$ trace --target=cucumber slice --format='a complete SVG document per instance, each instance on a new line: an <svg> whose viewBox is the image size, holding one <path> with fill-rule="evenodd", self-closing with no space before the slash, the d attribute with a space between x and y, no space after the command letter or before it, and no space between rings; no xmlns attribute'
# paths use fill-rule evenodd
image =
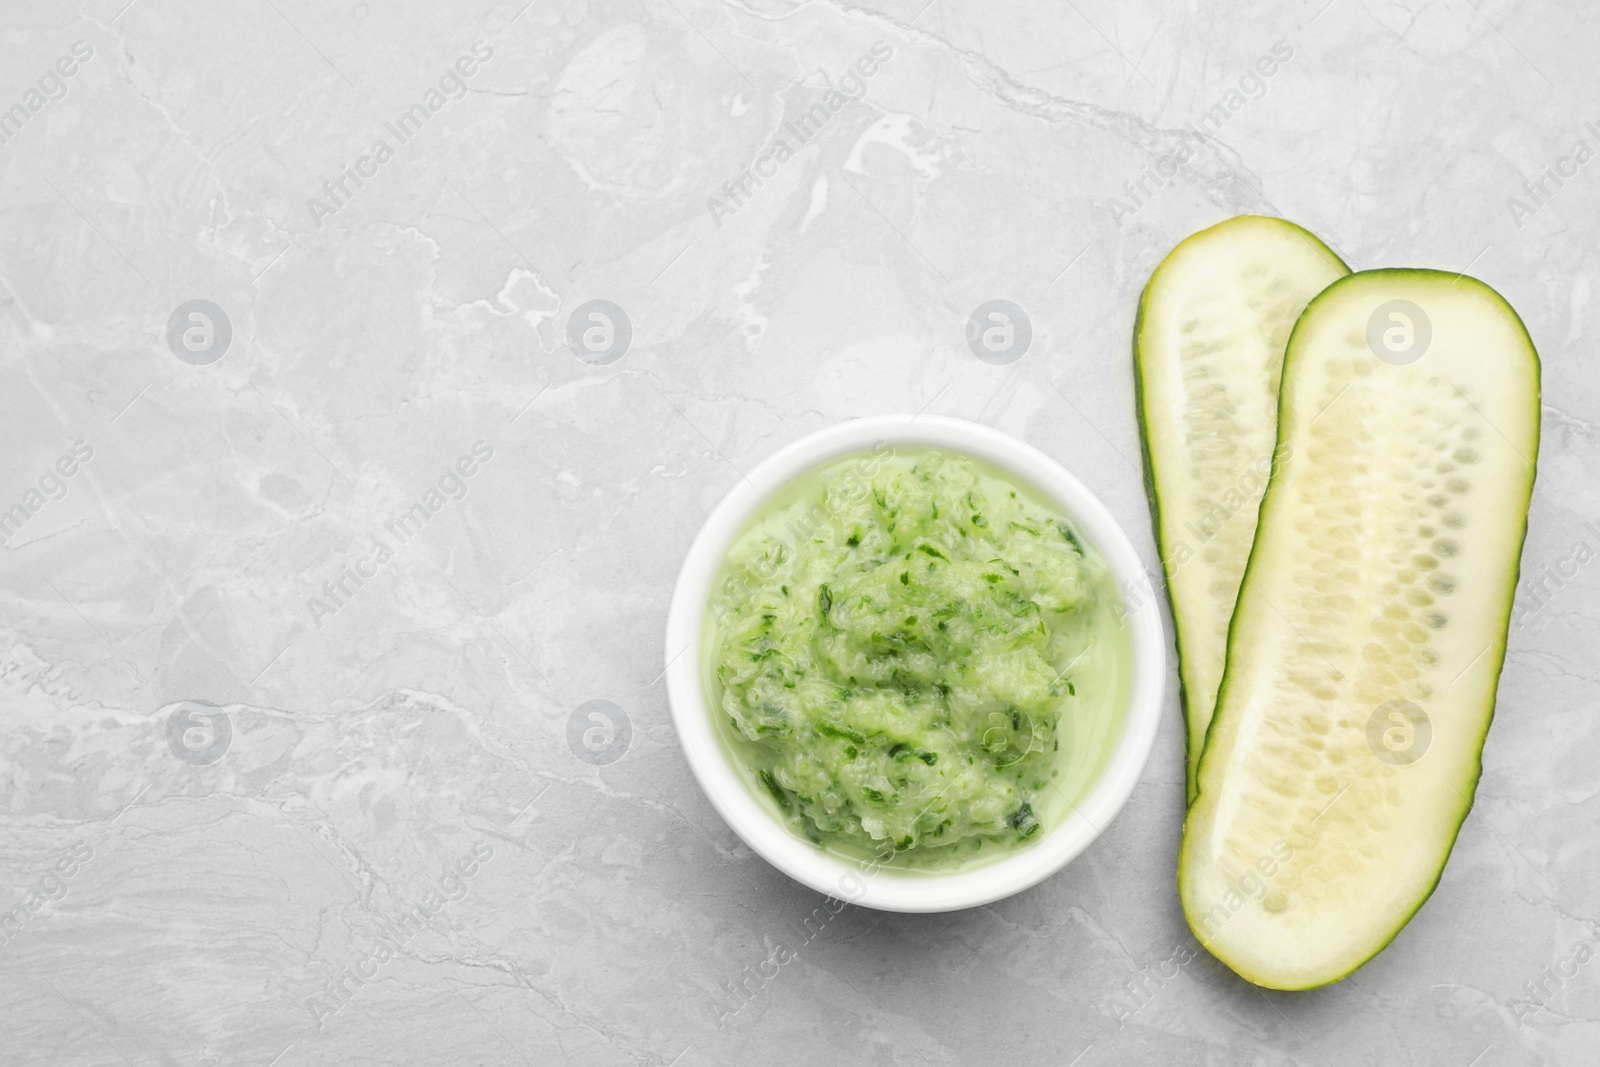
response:
<svg viewBox="0 0 1600 1067"><path fill-rule="evenodd" d="M1213 954L1251 982L1278 989L1311 989L1347 975L1386 946L1433 891L1473 798L1505 648L1539 443L1539 358L1519 317L1493 289L1468 277L1426 270L1378 270L1347 275L1314 298L1294 328L1285 358L1278 430L1279 465L1268 487L1229 638L1227 666L1184 832L1178 875L1181 900L1192 930Z"/></svg>
<svg viewBox="0 0 1600 1067"><path fill-rule="evenodd" d="M1138 407L1154 524L1174 616L1187 735L1186 785L1192 800L1196 771L1224 665L1227 631L1255 530L1258 505L1270 474L1276 429L1278 383L1284 348L1294 323L1309 300L1349 270L1342 261L1311 233L1281 219L1242 215L1192 235L1177 246L1155 270L1140 300L1134 347Z"/></svg>

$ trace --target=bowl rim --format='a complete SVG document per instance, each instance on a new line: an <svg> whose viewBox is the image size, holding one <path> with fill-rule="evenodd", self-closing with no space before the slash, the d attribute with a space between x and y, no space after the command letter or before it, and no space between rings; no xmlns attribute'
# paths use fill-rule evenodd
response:
<svg viewBox="0 0 1600 1067"><path fill-rule="evenodd" d="M1123 529L1102 502L1060 464L1036 448L1001 431L967 420L918 414L876 416L843 421L812 432L779 449L740 479L705 520L684 558L668 610L665 643L667 692L675 730L696 780L722 819L757 854L794 880L831 897L878 910L921 913L951 911L984 905L1028 889L1063 868L1104 831L1137 786L1154 745L1161 716L1167 673L1164 626L1154 596L1139 595L1149 589L1149 574ZM732 542L756 510L792 480L833 459L872 450L881 441L893 446L940 448L969 455L1027 482L1068 514L1104 558L1125 605L1124 618L1130 627L1131 681L1128 707L1114 752L1087 795L1044 838L1000 860L953 871L905 873L829 854L802 840L763 807L740 778L716 733L701 679L701 643L711 587Z"/></svg>

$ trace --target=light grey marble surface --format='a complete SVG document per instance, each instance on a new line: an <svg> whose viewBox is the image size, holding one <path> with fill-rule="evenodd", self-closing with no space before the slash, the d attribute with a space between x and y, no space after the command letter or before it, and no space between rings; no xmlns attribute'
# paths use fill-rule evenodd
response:
<svg viewBox="0 0 1600 1067"><path fill-rule="evenodd" d="M0 1060L7 1064L1251 1064L1587 1064L1600 1050L1600 770L1595 696L1600 519L1596 282L1600 280L1600 24L1585 5L1543 0L995 4L966 0L508 3L117 0L34 5L11 0L0 15L0 160L0 510L18 505L1 554L0 908L13 909L0 949ZM804 433L854 415L924 410L985 422L1047 450L1102 496L1153 564L1128 357L1136 297L1151 268L1186 233L1241 211L1285 215L1318 232L1353 265L1465 269L1498 287L1522 313L1544 357L1544 433L1520 603L1478 797L1436 894L1386 951L1348 980L1313 994L1261 993L1194 948L1173 891L1184 779L1176 692L1142 785L1106 835L1056 878L995 906L937 917L829 910L741 845L698 791L675 740L661 680L665 605L689 539L740 472ZM1023 307L1034 335L1021 360L994 367L967 350L967 316L993 298ZM576 359L567 328L596 299L624 310L632 338L611 363ZM592 700L620 708L631 728L599 762L580 760ZM804 144L784 127L822 105ZM1172 179L1134 182L1192 150ZM723 187L759 164L744 196Z"/></svg>

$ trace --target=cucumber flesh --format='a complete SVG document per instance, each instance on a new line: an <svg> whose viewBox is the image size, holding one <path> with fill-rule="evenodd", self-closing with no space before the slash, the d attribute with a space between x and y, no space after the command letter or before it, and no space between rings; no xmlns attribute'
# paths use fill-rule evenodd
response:
<svg viewBox="0 0 1600 1067"><path fill-rule="evenodd" d="M1227 631L1255 531L1258 505L1270 474L1276 429L1278 384L1285 343L1305 304L1349 270L1317 237L1282 219L1241 215L1193 235L1178 245L1155 270L1142 296L1135 333L1135 369L1149 492L1174 617L1187 736L1186 787L1192 800L1196 771L1224 665Z"/></svg>
<svg viewBox="0 0 1600 1067"><path fill-rule="evenodd" d="M1421 270L1380 270L1345 276L1313 300L1295 327L1285 359L1278 431L1279 465L1267 489L1229 640L1226 671L1186 823L1178 874L1181 901L1193 931L1215 956L1253 983L1279 989L1309 989L1346 976L1388 944L1433 891L1473 798L1505 647L1539 444L1539 358L1518 316L1492 288L1464 276Z"/></svg>

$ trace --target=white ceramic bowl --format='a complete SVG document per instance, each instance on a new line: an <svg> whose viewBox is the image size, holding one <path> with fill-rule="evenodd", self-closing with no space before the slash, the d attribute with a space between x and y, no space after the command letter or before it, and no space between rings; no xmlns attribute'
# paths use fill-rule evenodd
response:
<svg viewBox="0 0 1600 1067"><path fill-rule="evenodd" d="M1150 600L1125 618L1131 629L1132 679L1130 703L1112 758L1075 812L1031 845L985 865L945 872L864 871L861 865L823 852L796 836L761 805L739 777L718 737L702 682L702 638L712 586L731 543L766 499L793 479L834 458L870 450L880 441L893 446L932 447L976 457L1020 478L1057 503L1104 558L1119 589L1147 588L1145 572L1131 543L1103 504L1059 464L1029 445L980 424L934 416L884 416L849 421L818 431L778 451L733 488L708 518L688 552L671 601L666 629L667 687L678 737L698 782L723 819L757 853L792 878L820 892L867 907L898 912L942 912L977 906L1020 892L1056 872L1084 850L1117 814L1138 781L1156 737L1166 677L1165 641L1159 612Z"/></svg>

